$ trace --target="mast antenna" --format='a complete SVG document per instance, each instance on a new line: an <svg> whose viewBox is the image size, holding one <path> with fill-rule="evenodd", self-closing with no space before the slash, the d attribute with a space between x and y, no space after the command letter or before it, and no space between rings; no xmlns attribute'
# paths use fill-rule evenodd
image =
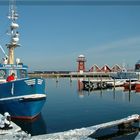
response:
<svg viewBox="0 0 140 140"><path fill-rule="evenodd" d="M14 64L14 50L15 48L21 46L18 44L19 40L19 32L16 30L20 27L19 26L16 22L17 18L18 20L18 15L16 9L16 0L10 0L9 3L9 12L8 19L9 19L11 23L10 28L10 43L6 45L9 50L8 55L8 64Z"/></svg>

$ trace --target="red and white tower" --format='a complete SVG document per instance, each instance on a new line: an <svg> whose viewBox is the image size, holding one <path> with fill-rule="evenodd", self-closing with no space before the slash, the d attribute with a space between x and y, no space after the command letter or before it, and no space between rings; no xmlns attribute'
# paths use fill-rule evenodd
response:
<svg viewBox="0 0 140 140"><path fill-rule="evenodd" d="M79 55L77 60L78 64L78 73L79 71L82 75L83 72L85 72L85 64L86 60L84 55Z"/></svg>

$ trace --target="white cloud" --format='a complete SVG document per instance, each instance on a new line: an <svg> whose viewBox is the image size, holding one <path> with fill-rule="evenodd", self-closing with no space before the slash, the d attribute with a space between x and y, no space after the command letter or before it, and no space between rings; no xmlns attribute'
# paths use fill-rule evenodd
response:
<svg viewBox="0 0 140 140"><path fill-rule="evenodd" d="M99 52L106 52L113 51L111 52L115 51L119 51L117 52L124 50L122 51L127 51L131 50L135 51L135 49L136 49L140 50L140 36L138 37L136 37L124 39L111 42L110 43L98 46L95 47L86 51L86 53Z"/></svg>
<svg viewBox="0 0 140 140"><path fill-rule="evenodd" d="M135 37L123 39L111 42L110 43L97 46L95 46L91 48L86 50L85 53L86 58L87 56L89 67L93 64L95 63L99 65L107 64L112 65L116 63L121 64L122 64L124 60L130 65L134 65L137 60L140 59L140 36L136 37Z"/></svg>

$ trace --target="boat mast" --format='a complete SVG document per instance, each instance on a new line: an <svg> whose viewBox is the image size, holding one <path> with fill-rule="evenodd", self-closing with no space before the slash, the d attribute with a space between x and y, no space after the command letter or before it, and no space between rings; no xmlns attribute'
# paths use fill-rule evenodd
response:
<svg viewBox="0 0 140 140"><path fill-rule="evenodd" d="M15 48L21 46L18 44L19 40L19 32L17 30L19 26L16 22L17 18L18 20L18 15L17 13L15 4L16 4L15 0L10 0L9 3L9 13L8 17L11 23L10 28L10 34L9 32L10 38L10 42L11 43L7 44L8 52L9 50L8 55L8 64L14 64L14 50Z"/></svg>

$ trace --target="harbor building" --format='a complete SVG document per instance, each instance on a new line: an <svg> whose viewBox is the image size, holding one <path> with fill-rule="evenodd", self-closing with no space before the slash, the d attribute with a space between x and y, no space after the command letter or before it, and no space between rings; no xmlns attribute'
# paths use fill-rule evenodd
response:
<svg viewBox="0 0 140 140"><path fill-rule="evenodd" d="M120 72L124 69L122 67L117 64L116 64L112 67L110 67L110 66L106 64L100 68L97 64L95 64L90 68L89 72L106 72L104 73L113 72Z"/></svg>
<svg viewBox="0 0 140 140"><path fill-rule="evenodd" d="M124 68L123 68L117 64L116 64L111 68L111 72L119 72L123 71Z"/></svg>
<svg viewBox="0 0 140 140"><path fill-rule="evenodd" d="M86 60L85 56L81 54L81 55L78 56L77 61L78 65L77 66L77 72L81 74L83 74L83 73L88 71L89 72L98 72L96 73L100 72L105 73L115 72L119 72L123 71L123 67L122 67L117 64L116 64L112 67L108 66L110 65L105 64L104 66L100 67L96 64L93 65L90 69L86 71L86 69L85 64L87 60ZM140 62L139 64L139 70L140 68Z"/></svg>
<svg viewBox="0 0 140 140"><path fill-rule="evenodd" d="M106 72L104 73L111 72L111 68L106 64L101 68L101 72Z"/></svg>

